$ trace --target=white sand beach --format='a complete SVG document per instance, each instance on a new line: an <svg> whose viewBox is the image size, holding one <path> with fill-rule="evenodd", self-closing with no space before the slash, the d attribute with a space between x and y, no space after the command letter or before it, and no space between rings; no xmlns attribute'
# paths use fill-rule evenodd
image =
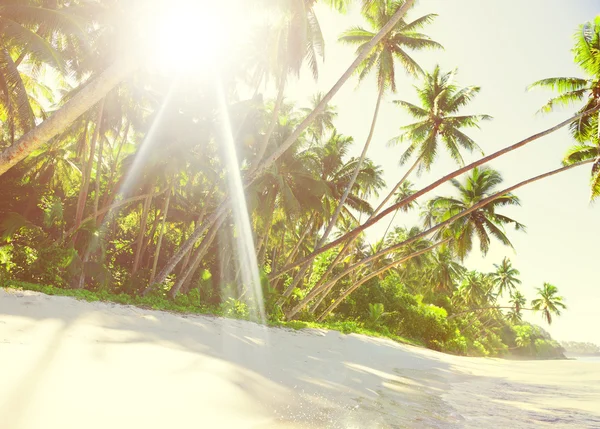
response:
<svg viewBox="0 0 600 429"><path fill-rule="evenodd" d="M600 362L566 361L517 361L456 357L380 339L315 330L295 331L263 327L252 323L210 317L184 316L104 303L90 303L31 292L0 289L0 429L140 428L442 428L600 428Z"/></svg>

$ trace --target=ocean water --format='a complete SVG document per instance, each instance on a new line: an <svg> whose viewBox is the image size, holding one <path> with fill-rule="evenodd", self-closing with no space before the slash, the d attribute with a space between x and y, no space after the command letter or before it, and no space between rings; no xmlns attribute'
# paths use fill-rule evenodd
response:
<svg viewBox="0 0 600 429"><path fill-rule="evenodd" d="M594 362L600 362L600 356L579 356L574 358L577 359L575 360Z"/></svg>

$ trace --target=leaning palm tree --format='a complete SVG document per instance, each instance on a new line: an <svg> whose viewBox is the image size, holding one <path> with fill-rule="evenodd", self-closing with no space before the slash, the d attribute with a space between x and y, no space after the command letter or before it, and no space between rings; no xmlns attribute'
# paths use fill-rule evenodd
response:
<svg viewBox="0 0 600 429"><path fill-rule="evenodd" d="M524 225L508 217L496 212L499 207L520 205L519 199L513 193L508 193L492 201L484 206L457 220L446 230L439 233L441 235L448 233L453 234L458 257L462 259L472 250L474 236L478 237L481 252L485 255L489 249L490 241L490 235L497 238L502 244L513 247L502 226L513 224L516 230L524 230ZM500 173L490 168L485 167L481 168L477 167L468 175L463 183L455 179L450 180L451 185L458 191L459 197L436 197L430 203L434 211L434 215L438 224L468 209L493 194L496 188L502 181Z"/></svg>
<svg viewBox="0 0 600 429"><path fill-rule="evenodd" d="M561 314L560 310L567 308L563 301L564 297L557 296L558 290L556 286L545 282L542 288L537 288L537 293L539 297L531 301L531 306L534 311L541 311L544 318L550 326L552 322L552 314L559 316Z"/></svg>
<svg viewBox="0 0 600 429"><path fill-rule="evenodd" d="M516 287L521 284L521 281L516 277L521 273L512 266L510 259L505 257L501 264L494 264L495 270L491 275L499 296L502 296L506 290L512 294Z"/></svg>
<svg viewBox="0 0 600 429"><path fill-rule="evenodd" d="M429 171L439 152L439 146L443 145L452 157L460 166L464 165L464 160L460 152L463 148L471 152L475 150L482 151L477 144L462 131L467 128L479 128L480 121L492 119L489 115L482 114L474 115L458 114L480 91L480 86L471 86L460 88L453 80L456 72L443 73L437 65L431 73L427 73L423 84L417 91L421 106L402 100L397 100L393 102L406 109L418 122L402 127L402 134L389 142L390 145L410 143L400 158L400 165L404 165L416 153L416 158L412 165L403 177L392 190L390 194L380 205L379 209L385 205L394 191L404 182L414 169Z"/></svg>
<svg viewBox="0 0 600 429"><path fill-rule="evenodd" d="M592 22L588 22L581 26L575 35L574 59L586 76L582 78L578 77L559 77L542 79L532 84L529 88L540 87L558 91L560 95L551 99L540 109L544 112L549 112L557 106L561 106L584 102L583 106L579 108L579 113L591 112L570 123L570 128L572 135L578 143L568 151L563 161L566 165L588 159L596 160L592 166L591 189L591 200L600 196L600 129L599 124L600 112L596 112L600 103L600 15Z"/></svg>

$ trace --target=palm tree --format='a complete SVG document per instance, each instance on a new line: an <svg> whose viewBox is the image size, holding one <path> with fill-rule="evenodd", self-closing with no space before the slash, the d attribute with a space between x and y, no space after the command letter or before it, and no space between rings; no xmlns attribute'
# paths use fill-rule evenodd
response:
<svg viewBox="0 0 600 429"><path fill-rule="evenodd" d="M288 1L277 1L273 4L278 11L281 19L267 34L267 39L258 41L262 46L266 43L270 45L266 51L270 53L270 57L263 59L263 64L258 69L259 73L267 74L271 68L275 70L271 73L276 77L277 94L273 110L257 152L251 171L256 170L265 155L272 134L277 124L280 110L283 104L284 94L288 74L292 72L298 75L304 62L307 61L315 80L318 76L317 58L324 55L324 42L321 30L314 8L317 0L290 0ZM257 79L260 84L262 75Z"/></svg>
<svg viewBox="0 0 600 429"><path fill-rule="evenodd" d="M544 283L543 288L536 288L539 297L531 301L532 308L536 311L541 311L544 318L550 326L552 322L552 314L559 316L561 314L560 310L568 308L563 302L564 298L560 296L557 296L558 291L557 287L549 283Z"/></svg>
<svg viewBox="0 0 600 429"><path fill-rule="evenodd" d="M596 111L600 105L600 15L594 21L583 24L575 34L574 59L586 76L585 78L575 77L559 77L542 79L530 85L529 89L540 87L558 91L560 95L551 99L541 108L542 113L551 111L557 106L571 105L575 103L584 102L583 106L579 108L578 113L583 114L580 118L570 124L571 133L578 144L568 150L563 161L566 165L586 159L595 159L591 173L591 199L593 200L600 195L600 129L599 125L600 113Z"/></svg>
<svg viewBox="0 0 600 429"><path fill-rule="evenodd" d="M397 189L414 169L429 171L439 152L438 145L443 144L453 159L461 166L465 164L460 151L461 147L469 151L477 150L482 151L479 147L470 137L463 133L462 128L479 128L479 121L492 119L489 115L459 115L459 111L467 105L480 91L480 87L474 86L459 88L453 81L456 72L442 73L438 65L431 73L426 73L423 85L416 89L421 103L421 107L403 100L395 100L394 103L406 109L418 122L402 127L403 133L399 136L391 140L388 144L392 145L409 142L409 146L401 156L400 165L404 165L416 151L417 158L404 176L392 190L390 194ZM389 199L391 194L380 204L379 209L383 207Z"/></svg>
<svg viewBox="0 0 600 429"><path fill-rule="evenodd" d="M464 275L463 279L456 292L456 297L465 304L470 307L483 307L493 302L492 287L491 280L489 275L475 271L469 271Z"/></svg>
<svg viewBox="0 0 600 429"><path fill-rule="evenodd" d="M515 313L520 314L526 303L526 298L520 291L516 290L511 292L511 298L509 302L513 307Z"/></svg>
<svg viewBox="0 0 600 429"><path fill-rule="evenodd" d="M516 277L521 273L513 267L510 260L505 257L500 265L494 264L496 271L490 274L496 287L498 295L501 297L506 290L512 295L517 286L521 284L521 281Z"/></svg>
<svg viewBox="0 0 600 429"><path fill-rule="evenodd" d="M499 207L520 205L520 201L515 195L508 193L496 199L456 221L452 225L449 232L455 236L454 240L459 258L463 259L472 249L474 236L478 237L481 251L485 256L489 248L491 235L505 245L513 247L502 226L513 224L516 230L524 230L524 225L504 215L497 213ZM481 168L477 167L468 175L463 183L455 179L449 181L459 194L458 198L448 197L436 197L431 202L437 222L440 223L468 209L483 200L494 194L495 189L502 181L501 173L486 167Z"/></svg>
<svg viewBox="0 0 600 429"><path fill-rule="evenodd" d="M465 274L466 268L457 262L452 247L445 246L432 253L431 257L431 261L425 269L425 277L433 289L433 293L444 293L448 295L452 294L458 282Z"/></svg>

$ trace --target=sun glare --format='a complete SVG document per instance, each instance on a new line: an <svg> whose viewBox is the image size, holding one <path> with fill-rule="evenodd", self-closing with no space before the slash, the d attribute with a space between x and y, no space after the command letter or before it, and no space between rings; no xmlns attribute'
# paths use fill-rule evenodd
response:
<svg viewBox="0 0 600 429"><path fill-rule="evenodd" d="M152 66L166 72L185 71L207 68L216 65L231 50L231 43L242 30L243 26L236 20L232 20L232 15L229 8L226 9L223 3L218 4L203 0L177 0L170 2L163 2L152 11L152 23L146 37L151 55L150 62Z"/></svg>

